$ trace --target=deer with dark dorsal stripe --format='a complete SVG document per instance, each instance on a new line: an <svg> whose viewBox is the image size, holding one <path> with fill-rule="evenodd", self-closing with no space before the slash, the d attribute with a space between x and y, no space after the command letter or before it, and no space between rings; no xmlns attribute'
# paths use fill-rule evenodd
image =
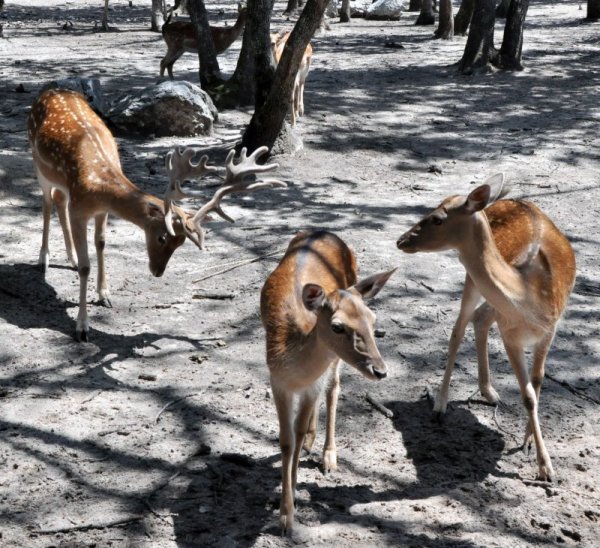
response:
<svg viewBox="0 0 600 548"><path fill-rule="evenodd" d="M343 241L330 232L300 232L291 242L281 262L264 284L261 294L261 315L266 333L266 353L273 395L278 414L282 457L282 492L280 510L280 524L284 531L291 529L294 522L294 496L301 447L310 450L315 440L319 399L325 392L327 415L325 447L323 453L323 467L326 473L337 468L335 437L336 408L339 390L339 359L343 360L371 380L382 380L387 374L387 368L379 352L374 336L375 315L362 300L375 296L389 279L393 271L376 274L358 282L355 256Z"/></svg>

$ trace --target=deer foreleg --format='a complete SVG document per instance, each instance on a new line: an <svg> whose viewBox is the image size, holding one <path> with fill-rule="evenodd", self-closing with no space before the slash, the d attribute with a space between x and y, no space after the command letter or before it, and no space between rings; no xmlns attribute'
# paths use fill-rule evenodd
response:
<svg viewBox="0 0 600 548"><path fill-rule="evenodd" d="M57 211L63 234L63 235L67 257L73 268L77 269L77 262L72 234L68 210L68 198L59 190L55 188L52 192L52 198L57 207Z"/></svg>
<svg viewBox="0 0 600 548"><path fill-rule="evenodd" d="M90 264L88 252L87 235L87 219L74 217L72 209L70 212L71 224L71 228L78 260L78 272L80 281L79 308L76 326L76 337L77 341L88 341L89 324L87 312L87 286L90 270Z"/></svg>
<svg viewBox="0 0 600 548"><path fill-rule="evenodd" d="M337 456L335 440L336 417L338 397L340 388L339 371L339 359L331 365L330 382L326 394L326 408L327 412L326 427L326 435L323 456L323 469L325 473L337 470Z"/></svg>
<svg viewBox="0 0 600 548"><path fill-rule="evenodd" d="M481 297L470 277L467 275L465 281L460 311L457 319L453 328L449 343L447 362L445 373L434 405L434 413L440 415L446 412L447 407L449 387L455 363L457 353L464 336L465 330Z"/></svg>
<svg viewBox="0 0 600 548"><path fill-rule="evenodd" d="M478 380L480 392L489 403L496 404L500 401L499 395L493 387L491 383L491 378L489 365L488 346L488 339L489 331L496 319L494 310L489 304L485 303L480 306L476 310L473 318L478 366Z"/></svg>
<svg viewBox="0 0 600 548"><path fill-rule="evenodd" d="M109 297L110 293L108 287L105 266L105 258L104 254L105 246L105 237L108 214L106 213L95 216L95 243L98 265L98 273L97 288L100 304L108 307L112 307Z"/></svg>

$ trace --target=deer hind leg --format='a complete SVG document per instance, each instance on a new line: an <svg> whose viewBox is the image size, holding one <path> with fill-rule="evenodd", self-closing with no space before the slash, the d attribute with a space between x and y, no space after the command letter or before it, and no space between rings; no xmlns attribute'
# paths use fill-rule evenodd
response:
<svg viewBox="0 0 600 548"><path fill-rule="evenodd" d="M489 365L488 346L488 336L490 328L496 320L495 310L489 304L485 303L478 307L474 314L473 318L478 366L478 380L480 392L490 404L496 404L500 401L500 397L492 385Z"/></svg>
<svg viewBox="0 0 600 548"><path fill-rule="evenodd" d="M105 268L105 258L104 254L105 246L105 238L108 213L103 213L95 216L95 243L98 265L98 272L97 289L100 305L108 307L112 307L109 296L110 294L108 287Z"/></svg>
<svg viewBox="0 0 600 548"><path fill-rule="evenodd" d="M534 346L533 353L533 362L531 378L532 385L535 391L537 400L539 406L541 388L545 372L545 361L551 345L555 333L553 332L544 338ZM530 420L527 425L523 446L525 448L530 447L533 428Z"/></svg>
<svg viewBox="0 0 600 548"><path fill-rule="evenodd" d="M52 199L57 208L58 215L62 230L67 257L73 268L77 269L77 262L74 243L71 228L68 207L69 199L65 194L56 188L52 192Z"/></svg>
<svg viewBox="0 0 600 548"><path fill-rule="evenodd" d="M331 371L330 383L327 389L326 396L326 408L327 412L326 429L326 435L323 456L323 469L325 473L337 470L337 456L335 440L336 417L338 400L340 388L339 371L339 360L336 360L330 367Z"/></svg>
<svg viewBox="0 0 600 548"><path fill-rule="evenodd" d="M89 322L87 312L87 284L90 272L90 265L87 240L87 219L75 217L72 210L70 212L71 228L78 260L78 272L80 281L79 304L79 308L76 326L76 331L75 336L77 341L88 341Z"/></svg>
<svg viewBox="0 0 600 548"><path fill-rule="evenodd" d="M518 381L523 402L528 412L528 419L536 446L536 450L538 469L538 478L544 480L551 480L554 474L550 458L545 446L542 435L538 417L538 402L535 390L530 380L526 365L525 356L522 344L512 342L513 337L516 335L513 331L506 333L502 331L502 336L504 344L508 357Z"/></svg>
<svg viewBox="0 0 600 548"><path fill-rule="evenodd" d="M447 362L446 368L443 379L434 404L434 412L438 417L445 413L447 408L449 386L454 368L457 353L464 336L465 329L471 319L474 312L481 297L470 277L467 275L465 281L459 315L453 328L449 342Z"/></svg>
<svg viewBox="0 0 600 548"><path fill-rule="evenodd" d="M315 405L314 410L309 422L309 427L304 440L303 448L307 453L311 452L316 436L318 424L318 416L319 412L318 405Z"/></svg>
<svg viewBox="0 0 600 548"><path fill-rule="evenodd" d="M280 505L280 525L283 532L292 528L294 520L294 498L293 475L293 462L292 458L295 447L294 445L295 439L293 429L293 394L277 386L271 377L271 385L278 416L279 424L279 440L282 457L282 491Z"/></svg>
<svg viewBox="0 0 600 548"><path fill-rule="evenodd" d="M53 203L52 204L51 190L44 187L42 187L43 193L43 201L42 205L43 213L43 226L42 243L38 260L38 264L45 276L49 266L49 232Z"/></svg>

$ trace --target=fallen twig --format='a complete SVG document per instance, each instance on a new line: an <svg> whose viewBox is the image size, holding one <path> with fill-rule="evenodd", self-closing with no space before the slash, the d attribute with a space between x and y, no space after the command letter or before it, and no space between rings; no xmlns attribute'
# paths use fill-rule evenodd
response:
<svg viewBox="0 0 600 548"><path fill-rule="evenodd" d="M104 390L98 390L98 391L89 397L80 402L80 405L83 405L89 402L96 397L101 394Z"/></svg>
<svg viewBox="0 0 600 548"><path fill-rule="evenodd" d="M175 404L190 397L192 397L200 394L200 392L195 392L197 393L192 393L167 403L160 410L157 414L155 418L155 423L158 423L159 419L161 415L166 409Z"/></svg>
<svg viewBox="0 0 600 548"><path fill-rule="evenodd" d="M600 404L600 401L586 394L580 390L574 387L568 382L557 379L548 373L545 373L545 377L554 382L562 386L575 395L585 400L591 401L596 404Z"/></svg>
<svg viewBox="0 0 600 548"><path fill-rule="evenodd" d="M224 263L230 265L225 268L204 276L198 279L192 281L192 283L198 283L212 277L220 275L245 265L253 263L285 251L288 247L283 247L270 252L254 258L240 261L237 261L233 263Z"/></svg>
<svg viewBox="0 0 600 548"><path fill-rule="evenodd" d="M102 521L95 523L88 523L77 525L68 526L43 529L41 528L36 531L37 534L53 534L73 531L93 529L102 529L120 526L143 519L144 515L138 515L127 518L123 518L106 521Z"/></svg>
<svg viewBox="0 0 600 548"><path fill-rule="evenodd" d="M388 418L393 418L394 414L391 410L387 408L373 396L370 392L366 392L365 395L367 401L381 413Z"/></svg>
<svg viewBox="0 0 600 548"><path fill-rule="evenodd" d="M223 300L230 300L235 298L235 294L229 293L200 293L192 295L192 299L196 299Z"/></svg>
<svg viewBox="0 0 600 548"><path fill-rule="evenodd" d="M518 444L519 442L518 438L511 432L505 429L501 426L497 417L497 412L499 408L498 404L494 407L493 416L493 420L496 425L497 428L502 432L512 437L514 441Z"/></svg>
<svg viewBox="0 0 600 548"><path fill-rule="evenodd" d="M435 292L435 289L432 287L428 285L421 281L419 281L418 284L422 286L431 292Z"/></svg>

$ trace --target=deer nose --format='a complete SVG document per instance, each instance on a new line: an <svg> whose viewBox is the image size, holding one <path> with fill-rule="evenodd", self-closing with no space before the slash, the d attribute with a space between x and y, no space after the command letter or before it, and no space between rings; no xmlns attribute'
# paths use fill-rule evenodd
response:
<svg viewBox="0 0 600 548"><path fill-rule="evenodd" d="M384 379L387 375L387 369L379 369L375 367L373 367L373 372L375 376L379 380Z"/></svg>

